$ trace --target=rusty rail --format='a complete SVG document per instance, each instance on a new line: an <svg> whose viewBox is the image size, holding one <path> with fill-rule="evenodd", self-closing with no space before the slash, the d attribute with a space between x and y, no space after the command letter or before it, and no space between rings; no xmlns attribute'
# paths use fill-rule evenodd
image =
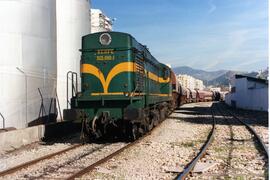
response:
<svg viewBox="0 0 270 180"><path fill-rule="evenodd" d="M68 180L73 180L81 177L87 173L88 173L93 170L98 166L106 162L112 158L116 156L125 150L137 144L141 141L146 137L152 134L157 128L158 127L163 123L161 122L149 132L143 136L133 142L132 142L125 146L114 152L102 159L92 164L77 172L65 179Z"/></svg>
<svg viewBox="0 0 270 180"><path fill-rule="evenodd" d="M213 107L212 105L211 109L213 124L212 123L212 128L209 134L205 143L200 150L200 151L194 159L184 168L183 172L182 172L174 179L181 180L182 180L186 178L189 173L191 173L193 169L199 160L205 155L206 151L212 142L213 142L214 138L216 122L215 117L213 111Z"/></svg>
<svg viewBox="0 0 270 180"><path fill-rule="evenodd" d="M267 159L268 159L269 155L268 154L268 149L265 144L261 138L256 132L250 125L243 121L230 111L227 110L225 111L241 123L246 126L247 129L251 132L259 143L259 144Z"/></svg>
<svg viewBox="0 0 270 180"><path fill-rule="evenodd" d="M72 180L76 178L78 178L91 171L95 169L95 167L96 167L106 162L115 156L119 154L130 147L137 143L136 141L134 142L129 144L109 155L102 159L79 171L66 179L68 180Z"/></svg>
<svg viewBox="0 0 270 180"><path fill-rule="evenodd" d="M74 145L63 150L50 154L39 158L19 165L8 169L1 172L0 173L0 177L2 177L6 175L11 174L22 169L26 168L35 164L43 160L52 158L53 157L64 153L79 147L84 145L80 144L76 144L78 145Z"/></svg>

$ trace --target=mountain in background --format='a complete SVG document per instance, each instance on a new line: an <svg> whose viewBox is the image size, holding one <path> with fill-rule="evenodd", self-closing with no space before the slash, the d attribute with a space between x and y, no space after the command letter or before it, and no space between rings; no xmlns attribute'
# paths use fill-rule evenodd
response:
<svg viewBox="0 0 270 180"><path fill-rule="evenodd" d="M181 66L179 67L173 68L173 70L177 75L180 74L186 74L194 77L203 81L206 86L212 85L215 86L228 86L230 82L230 81L234 76L236 74L241 74L246 75L252 77L256 77L258 76L258 72L253 72L249 73L241 71L222 70L214 71L207 71L195 69L192 68L187 66Z"/></svg>
<svg viewBox="0 0 270 180"><path fill-rule="evenodd" d="M187 66L181 66L179 67L173 68L173 71L177 74L186 74L194 77L201 80L206 81L210 81L226 73L227 72L226 70L212 71L207 71L195 69L192 68Z"/></svg>
<svg viewBox="0 0 270 180"><path fill-rule="evenodd" d="M237 71L228 71L223 74L224 75L219 76L208 82L208 85L219 86L228 86L230 82L230 81L235 75L236 74L243 74L243 72Z"/></svg>

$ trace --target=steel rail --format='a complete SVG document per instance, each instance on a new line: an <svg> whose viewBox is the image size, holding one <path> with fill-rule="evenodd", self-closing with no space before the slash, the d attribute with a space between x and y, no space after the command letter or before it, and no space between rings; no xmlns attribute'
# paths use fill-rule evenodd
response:
<svg viewBox="0 0 270 180"><path fill-rule="evenodd" d="M76 178L78 178L91 171L96 167L106 162L115 156L119 154L130 147L137 143L135 140L133 143L131 143L116 151L102 159L81 170L77 172L71 176L66 179L68 180L72 180Z"/></svg>
<svg viewBox="0 0 270 180"><path fill-rule="evenodd" d="M16 166L0 172L0 177L7 176L5 175L11 174L20 170L26 168L35 164L43 160L52 158L53 157L64 153L79 147L84 145L82 144L76 144L78 145L74 145L63 150L50 154L44 156L37 159L32 160Z"/></svg>
<svg viewBox="0 0 270 180"><path fill-rule="evenodd" d="M182 180L186 178L188 174L192 172L193 169L199 160L205 155L206 151L212 142L213 142L214 138L216 122L215 117L213 111L213 107L212 105L211 109L213 124L212 123L212 128L209 134L205 143L200 150L200 151L197 155L184 169L175 179L178 180Z"/></svg>
<svg viewBox="0 0 270 180"><path fill-rule="evenodd" d="M133 142L132 142L125 146L114 152L102 159L92 164L77 172L65 179L68 180L73 180L81 177L87 173L91 172L93 170L98 166L106 162L112 158L116 156L125 150L131 147L140 142L145 138L152 134L154 131L155 130L161 125L163 121L162 121L155 127L150 131L143 136Z"/></svg>
<svg viewBox="0 0 270 180"><path fill-rule="evenodd" d="M268 160L269 155L268 154L268 149L265 144L261 138L251 126L242 120L230 111L226 110L227 114L228 113L241 123L246 126L246 127L251 133L252 134L254 135L256 139L259 143L260 146L264 152L264 153Z"/></svg>

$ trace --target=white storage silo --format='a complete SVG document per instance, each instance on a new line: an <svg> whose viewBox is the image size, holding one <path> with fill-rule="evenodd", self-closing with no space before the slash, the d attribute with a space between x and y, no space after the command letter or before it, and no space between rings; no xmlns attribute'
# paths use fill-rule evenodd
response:
<svg viewBox="0 0 270 180"><path fill-rule="evenodd" d="M48 109L50 102L50 98L55 97L56 79L56 17L55 0L0 0L0 80L1 84L0 93L0 112L4 117L6 121L6 127L12 126L18 128L26 127L28 123L38 117L41 103L41 99L38 90L40 88L43 96L46 113L48 114ZM0 116L0 129L2 126L2 120Z"/></svg>
<svg viewBox="0 0 270 180"><path fill-rule="evenodd" d="M68 71L77 72L79 77L80 71L80 54L79 49L81 49L81 37L90 33L90 4L89 0L56 0L57 24L57 91L60 103L61 111L67 108L67 99L66 94L67 88L66 75Z"/></svg>

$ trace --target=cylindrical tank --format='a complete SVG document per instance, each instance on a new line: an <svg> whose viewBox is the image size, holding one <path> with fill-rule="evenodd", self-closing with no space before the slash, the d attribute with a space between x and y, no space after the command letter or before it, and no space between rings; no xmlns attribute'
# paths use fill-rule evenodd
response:
<svg viewBox="0 0 270 180"><path fill-rule="evenodd" d="M68 71L77 72L78 76L80 75L80 54L79 49L81 49L81 40L82 36L89 34L91 29L90 24L90 4L89 0L56 0L57 24L57 91L60 103L61 110L66 109L67 107L67 87L66 76Z"/></svg>
<svg viewBox="0 0 270 180"><path fill-rule="evenodd" d="M44 99L43 115L47 115L50 104L50 99L55 96L56 80L56 17L55 0L1 0L0 3L0 78L1 85L0 92L0 111L4 118L6 127L12 126L18 128L26 127L29 122L38 118L41 105L41 98L38 89L39 87L41 91ZM2 120L0 117L0 129L2 126Z"/></svg>

